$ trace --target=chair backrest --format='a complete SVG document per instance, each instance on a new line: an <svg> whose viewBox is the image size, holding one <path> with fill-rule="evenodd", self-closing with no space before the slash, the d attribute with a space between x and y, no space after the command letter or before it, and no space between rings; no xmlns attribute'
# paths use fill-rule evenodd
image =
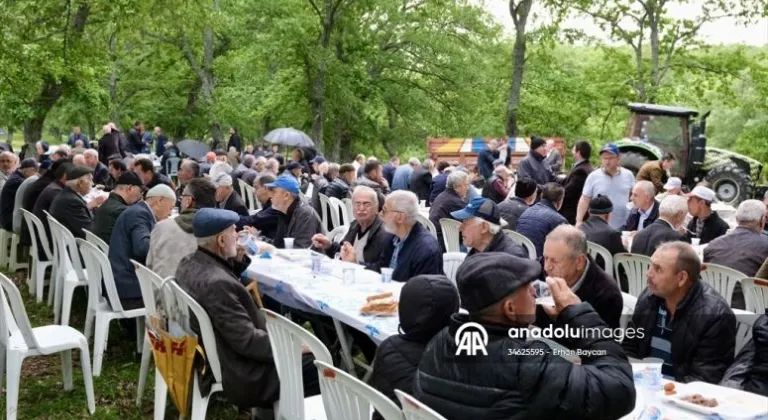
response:
<svg viewBox="0 0 768 420"><path fill-rule="evenodd" d="M339 420L366 420L370 418L370 406L377 410L384 420L404 420L403 415L398 406L383 394L356 378L329 364L315 360L315 364L319 371L319 381L326 414L328 419Z"/></svg>
<svg viewBox="0 0 768 420"><path fill-rule="evenodd" d="M328 212L330 207L329 197L322 193L317 193L320 201L321 213L322 225L325 229L328 225L328 220L329 216ZM336 227L334 224L334 228Z"/></svg>
<svg viewBox="0 0 768 420"><path fill-rule="evenodd" d="M340 225L343 224L350 224L351 220L350 217L354 214L350 212L349 213L347 205L343 201L338 199L334 197L329 197L329 202L338 208L339 216L339 221Z"/></svg>
<svg viewBox="0 0 768 420"><path fill-rule="evenodd" d="M439 222L440 223L446 252L460 252L460 230L461 222L453 219L445 218L441 218Z"/></svg>
<svg viewBox="0 0 768 420"><path fill-rule="evenodd" d="M17 332L21 333L28 349L37 349L39 346L33 333L31 325L24 306L21 294L15 284L10 279L0 272L0 307L0 312L3 316L0 320L0 343L6 351L9 347L9 340L11 333Z"/></svg>
<svg viewBox="0 0 768 420"><path fill-rule="evenodd" d="M607 249L600 245L593 242L587 241L587 248L589 254L593 259L606 273L613 274L614 267L613 262L613 257L611 253Z"/></svg>
<svg viewBox="0 0 768 420"><path fill-rule="evenodd" d="M353 202L351 198L346 198L342 199L342 201L347 208L347 212L350 216L351 218L354 214L354 206ZM350 222L345 222L348 223Z"/></svg>
<svg viewBox="0 0 768 420"><path fill-rule="evenodd" d="M68 262L74 270L78 279L83 279L85 276L78 247L75 241L75 237L68 229L49 214L47 218L52 235L57 245L57 251L60 263L60 267L65 267Z"/></svg>
<svg viewBox="0 0 768 420"><path fill-rule="evenodd" d="M327 235L331 242L340 242L347 233L349 228L349 224L347 224L336 227Z"/></svg>
<svg viewBox="0 0 768 420"><path fill-rule="evenodd" d="M746 278L741 280L741 285L745 300L746 310L760 314L766 312L766 308L768 308L768 280L755 278Z"/></svg>
<svg viewBox="0 0 768 420"><path fill-rule="evenodd" d="M170 156L166 161L165 168L167 176L177 176L180 163L181 159L176 156Z"/></svg>
<svg viewBox="0 0 768 420"><path fill-rule="evenodd" d="M753 326L759 315L751 312L736 309L732 309L737 321L737 328L735 340L735 355L738 355L739 352L743 347L752 337Z"/></svg>
<svg viewBox="0 0 768 420"><path fill-rule="evenodd" d="M257 200L254 187L247 184L249 183L244 183L245 192L246 196L248 202L249 210L256 210L261 209L261 203Z"/></svg>
<svg viewBox="0 0 768 420"><path fill-rule="evenodd" d="M141 291L143 302L148 314L155 312L156 308L156 304L155 300L158 289L162 286L163 280L158 274L142 264L134 260L130 260L134 267Z"/></svg>
<svg viewBox="0 0 768 420"><path fill-rule="evenodd" d="M536 250L536 248L532 241L523 235L516 232L508 229L503 229L504 233L511 239L523 247L527 251L529 259L537 260L538 256Z"/></svg>
<svg viewBox="0 0 768 420"><path fill-rule="evenodd" d="M38 250L38 244L42 244L43 251L47 261L53 261L55 257L54 251L50 248L49 243L45 229L40 219L31 212L21 208L23 219L25 222L31 237L31 254L33 258L38 258L39 255Z"/></svg>
<svg viewBox="0 0 768 420"><path fill-rule="evenodd" d="M627 293L621 292L622 295L623 305L620 321L620 325L622 329L625 329L631 319L633 315L637 300L637 297L631 295Z"/></svg>
<svg viewBox="0 0 768 420"><path fill-rule="evenodd" d="M467 255L466 253L458 252L448 252L443 254L443 267L444 273L453 284L456 285L456 274L460 265L462 264Z"/></svg>
<svg viewBox="0 0 768 420"><path fill-rule="evenodd" d="M241 196L245 202L245 203L248 207L249 210L256 210L253 207L251 202L246 195L246 190L245 186L246 184L242 179L238 178L237 181L238 188Z"/></svg>
<svg viewBox="0 0 768 420"><path fill-rule="evenodd" d="M448 420L436 412L432 409L416 399L412 396L396 388L394 392L401 404L405 420Z"/></svg>
<svg viewBox="0 0 768 420"><path fill-rule="evenodd" d="M106 288L107 296L113 311L123 313L124 311L121 304L115 283L111 266L108 256L94 244L82 239L78 238L76 240L85 264L85 269L87 273L88 287L88 305L93 309L97 308L102 298L102 285Z"/></svg>
<svg viewBox="0 0 768 420"><path fill-rule="evenodd" d="M280 381L280 415L286 419L305 419L302 368L302 343L308 346L315 359L332 365L333 361L329 351L319 339L302 327L283 317L271 311L265 309L266 319L266 327L274 360Z"/></svg>
<svg viewBox="0 0 768 420"><path fill-rule="evenodd" d="M705 263L702 267L700 274L701 279L708 283L718 291L730 306L735 285L742 279L748 277L744 274L731 268L720 265Z"/></svg>
<svg viewBox="0 0 768 420"><path fill-rule="evenodd" d="M206 357L216 382L221 384L222 378L221 367L217 349L217 345L211 321L206 311L175 282L175 280L169 280L170 286L177 298L186 305L186 309L192 312L197 320L200 331L200 337L205 350Z"/></svg>
<svg viewBox="0 0 768 420"><path fill-rule="evenodd" d="M619 279L620 267L622 267L627 277L628 283L628 293L633 296L638 297L645 287L646 281L646 274L651 265L651 261L650 257L641 254L621 253L613 256L617 282L620 286Z"/></svg>
<svg viewBox="0 0 768 420"><path fill-rule="evenodd" d="M341 218L342 216L341 212L341 208L344 205L337 198L333 197L329 197L327 198L329 205L329 211L331 219L332 225L334 229L342 224Z"/></svg>
<svg viewBox="0 0 768 420"><path fill-rule="evenodd" d="M433 223L427 218L421 214L417 214L416 221L421 224L431 233L433 237L437 238L436 228L435 227Z"/></svg>
<svg viewBox="0 0 768 420"><path fill-rule="evenodd" d="M104 253L108 255L109 251L109 245L102 239L98 236L92 232L86 229L82 229L85 235L86 240L91 243L95 245Z"/></svg>

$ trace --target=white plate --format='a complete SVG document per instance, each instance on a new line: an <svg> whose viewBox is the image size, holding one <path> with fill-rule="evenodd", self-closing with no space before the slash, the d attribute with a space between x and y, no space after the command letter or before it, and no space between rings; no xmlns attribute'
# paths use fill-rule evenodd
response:
<svg viewBox="0 0 768 420"><path fill-rule="evenodd" d="M736 420L745 419L751 419L765 414L768 407L768 398L747 392L702 382L693 382L686 384L676 384L676 395L666 395L661 391L660 396L663 400L671 402L685 409L708 415L716 414L723 418ZM699 394L706 398L715 398L718 403L718 407L706 407L683 401L682 397Z"/></svg>

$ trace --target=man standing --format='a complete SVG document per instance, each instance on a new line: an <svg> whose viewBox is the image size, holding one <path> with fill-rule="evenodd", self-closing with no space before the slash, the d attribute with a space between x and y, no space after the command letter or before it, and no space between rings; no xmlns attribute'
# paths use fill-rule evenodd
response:
<svg viewBox="0 0 768 420"><path fill-rule="evenodd" d="M591 198L601 195L607 196L613 204L614 211L610 223L614 229L619 229L625 224L629 213L627 206L631 192L635 184L635 180L631 171L619 166L619 149L615 144L610 143L601 148L600 155L602 167L590 173L585 183L582 194L578 204L576 218L576 227L581 224L588 210Z"/></svg>
<svg viewBox="0 0 768 420"><path fill-rule="evenodd" d="M219 173L213 181L213 183L216 188L216 195L217 207L233 211L242 217L249 215L248 209L239 194L236 193L232 185L232 177L225 173Z"/></svg>
<svg viewBox="0 0 768 420"><path fill-rule="evenodd" d="M594 169L590 163L591 153L591 145L586 140L576 142L572 149L572 154L574 158L574 163L570 172L563 183L565 189L564 202L561 208L560 213L567 219L569 224L576 225L576 220L577 208L579 200L582 195L585 183L588 176Z"/></svg>
<svg viewBox="0 0 768 420"><path fill-rule="evenodd" d="M100 162L98 156L98 152L93 149L88 149L83 154L86 164L93 172L93 180L95 185L107 186L110 182L110 175L107 166Z"/></svg>
<svg viewBox="0 0 768 420"><path fill-rule="evenodd" d="M312 237L316 234L322 232L322 228L320 218L310 204L302 200L298 182L294 177L284 174L271 183L265 186L271 190L273 208L283 214L278 221L273 244L278 248L285 248L285 238L294 238L294 248L309 248L312 244Z"/></svg>
<svg viewBox="0 0 768 420"><path fill-rule="evenodd" d="M584 232L587 240L605 248L613 255L627 252L625 247L622 242L621 233L611 227L609 223L613 209L612 204L608 198L601 195L599 195L591 200L589 211L589 218L578 227Z"/></svg>
<svg viewBox="0 0 768 420"><path fill-rule="evenodd" d="M659 245L665 242L685 240L685 236L680 233L683 228L684 221L687 214L687 202L685 198L680 196L667 196L659 206L659 217L656 221L634 236L631 247L631 252L648 256L653 255Z"/></svg>
<svg viewBox="0 0 768 420"><path fill-rule="evenodd" d="M687 227L687 235L689 239L694 238L700 238L700 244L707 244L713 240L725 235L730 227L728 223L721 219L717 213L712 211L711 204L715 198L715 193L711 189L701 186L696 186L688 196L688 211L693 217Z"/></svg>
<svg viewBox="0 0 768 420"><path fill-rule="evenodd" d="M409 189L417 196L420 201L425 201L429 206L429 194L432 181L432 171L434 167L434 162L430 159L425 159L422 165L414 169L411 176L409 184Z"/></svg>
<svg viewBox="0 0 768 420"><path fill-rule="evenodd" d="M154 127L154 135L156 139L155 146L155 156L163 156L166 148L166 144L168 140L167 136L165 135L160 127Z"/></svg>
<svg viewBox="0 0 768 420"><path fill-rule="evenodd" d="M102 204L105 200L105 196L100 196L87 203L83 197L89 193L92 187L92 173L89 168L82 166L75 166L68 171L67 176L66 186L53 200L50 207L50 214L73 234L75 238L85 239L84 229L90 230L93 222L93 217L92 210Z"/></svg>
<svg viewBox="0 0 768 420"><path fill-rule="evenodd" d="M69 137L67 143L71 147L76 147L76 141L82 141L82 147L87 148L85 149L90 149L90 144L89 137L81 132L80 127L74 125L72 134Z"/></svg>
<svg viewBox="0 0 768 420"><path fill-rule="evenodd" d="M640 181L644 180L649 181L654 185L656 191L662 191L668 179L668 172L671 170L675 163L675 157L670 153L665 153L661 160L645 162L638 172L636 179Z"/></svg>
<svg viewBox="0 0 768 420"><path fill-rule="evenodd" d="M143 123L140 121L136 121L134 127L129 130L128 137L128 147L130 152L134 154L140 154L143 152L145 144L143 139L144 129Z"/></svg>
<svg viewBox="0 0 768 420"><path fill-rule="evenodd" d="M506 229L516 230L518 219L529 207L535 203L537 196L538 187L536 183L533 179L526 177L518 179L515 185L515 195L501 202L498 207L502 217L507 223Z"/></svg>
<svg viewBox="0 0 768 420"><path fill-rule="evenodd" d="M489 141L488 145L479 152L477 159L477 167L481 176L486 180L490 179L493 175L494 161L499 158L500 154L497 140L494 139ZM506 144L501 147L507 148Z"/></svg>
<svg viewBox="0 0 768 420"><path fill-rule="evenodd" d="M548 183L544 185L542 193L541 200L526 210L520 217L517 222L516 231L525 236L532 241L536 249L536 255L541 257L546 236L558 226L562 224L567 224L567 220L557 212L562 204L564 193L564 189L560 184L554 183Z"/></svg>
<svg viewBox="0 0 768 420"><path fill-rule="evenodd" d="M394 174L396 170L400 165L400 161L398 156L392 156L387 164L383 165L383 176L387 181L389 185L393 185L393 180Z"/></svg>
<svg viewBox="0 0 768 420"><path fill-rule="evenodd" d="M482 197L490 199L495 203L500 203L504 201L509 194L509 190L513 184L513 180L508 170L505 166L501 165L495 168L493 172L495 174L484 184L482 192Z"/></svg>
<svg viewBox="0 0 768 420"><path fill-rule="evenodd" d="M638 181L636 185L633 187L631 199L635 208L630 212L625 225L620 228L621 231L641 231L646 227L653 223L658 217L659 211L659 204L654 198L656 194L652 183L648 181Z"/></svg>
<svg viewBox="0 0 768 420"><path fill-rule="evenodd" d="M14 211L15 208L20 208L20 204L16 202L16 195L23 182L28 178L36 174L37 170L37 161L33 158L27 158L22 161L20 166L11 175L0 193L0 227L7 231L12 231L13 227Z"/></svg>
<svg viewBox="0 0 768 420"><path fill-rule="evenodd" d="M528 257L525 250L501 231L500 223L500 214L495 203L491 200L480 197L472 200L465 208L451 213L453 218L462 222L460 228L463 239L464 245L471 249L468 256L481 252L503 252L523 258Z"/></svg>
<svg viewBox="0 0 768 420"><path fill-rule="evenodd" d="M393 177L393 181L391 185L392 191L403 190L409 190L409 188L411 177L415 169L421 165L419 159L413 157L409 159L408 165L403 165L398 167L395 171Z"/></svg>
<svg viewBox="0 0 768 420"><path fill-rule="evenodd" d="M451 173L453 169L447 161L439 161L436 166L438 173L433 179L430 189L429 201L430 203L434 202L438 195L444 191L446 187L447 177Z"/></svg>
<svg viewBox="0 0 768 420"><path fill-rule="evenodd" d="M518 177L529 177L535 180L539 186L550 182L554 182L556 179L548 165L544 161L547 154L547 148L545 140L535 136L531 138L530 150L528 155L519 162L518 173Z"/></svg>
<svg viewBox="0 0 768 420"><path fill-rule="evenodd" d="M643 337L636 335L625 337L622 344L629 357L638 358L655 357L663 360L662 374L673 377L675 381L686 383L697 381L717 384L733 361L734 355L736 328L736 319L730 307L720 294L708 284L699 279L701 263L694 249L688 243L672 242L661 245L651 256L652 265L647 274L648 286L639 297L629 327L645 330Z"/></svg>
<svg viewBox="0 0 768 420"><path fill-rule="evenodd" d="M545 159L545 164L548 165L552 173L556 176L560 174L563 166L563 158L562 156L555 146L555 142L552 138L546 141L546 149L547 153Z"/></svg>
<svg viewBox="0 0 768 420"><path fill-rule="evenodd" d="M109 243L117 219L124 210L135 203L141 200L144 190L144 186L140 178L133 172L127 171L120 175L116 182L116 186L109 195L106 201L95 211L92 232L107 243Z"/></svg>
<svg viewBox="0 0 768 420"><path fill-rule="evenodd" d="M438 242L441 248L442 252L446 252L443 236L442 227L439 221L444 218L452 218L451 213L463 209L466 204L467 193L470 187L468 174L461 171L454 171L448 177L445 190L436 198L429 210L429 219L436 228Z"/></svg>
<svg viewBox="0 0 768 420"><path fill-rule="evenodd" d="M230 127L229 134L230 132L230 137L227 146L226 150L230 150L233 146L239 154L242 150L242 141L239 134L238 130L234 127Z"/></svg>
<svg viewBox="0 0 768 420"><path fill-rule="evenodd" d="M764 218L766 210L762 202L758 200L746 200L739 205L736 214L737 226L732 233L720 237L710 242L704 250L704 262L727 266L742 273L747 277L754 277L760 267L768 256L768 238L761 234L765 224Z"/></svg>

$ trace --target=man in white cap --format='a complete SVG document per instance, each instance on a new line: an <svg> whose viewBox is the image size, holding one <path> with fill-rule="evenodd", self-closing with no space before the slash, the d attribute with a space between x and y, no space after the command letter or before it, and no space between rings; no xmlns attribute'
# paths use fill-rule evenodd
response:
<svg viewBox="0 0 768 420"><path fill-rule="evenodd" d="M687 234L688 238L700 238L700 244L706 244L715 239L726 234L730 227L727 222L720 218L718 214L712 210L711 205L715 198L715 194L713 190L703 186L696 186L688 196L688 211L693 217L687 227Z"/></svg>
<svg viewBox="0 0 768 420"><path fill-rule="evenodd" d="M233 180L230 174L219 172L213 179L214 186L216 187L216 195L217 207L229 210L236 212L240 216L248 216L249 214L248 210L243 200L238 193L235 192L233 186Z"/></svg>
<svg viewBox="0 0 768 420"><path fill-rule="evenodd" d="M670 177L663 187L664 191L656 195L656 201L661 202L665 198L670 195L682 195L682 180L677 177Z"/></svg>
<svg viewBox="0 0 768 420"><path fill-rule="evenodd" d="M168 186L164 184L158 184L147 192L145 200L129 207L121 213L115 224L109 244L109 257L119 297L124 309L131 309L143 307L141 292L131 259L145 264L149 249L151 232L157 222L169 217L176 202L175 192Z"/></svg>

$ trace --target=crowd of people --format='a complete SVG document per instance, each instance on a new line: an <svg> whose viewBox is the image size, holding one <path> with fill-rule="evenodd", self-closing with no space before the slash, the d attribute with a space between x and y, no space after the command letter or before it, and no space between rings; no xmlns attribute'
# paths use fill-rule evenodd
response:
<svg viewBox="0 0 768 420"><path fill-rule="evenodd" d="M668 175L676 160L672 154L644 165L637 176L621 166L618 146L608 143L599 149L599 167L593 168L591 144L577 141L570 150L575 160L569 174L562 173L564 157L551 141L532 137L530 151L514 173L507 145L493 141L479 154L476 168L412 157L403 165L397 156L383 162L360 154L350 163L332 163L312 148L294 148L287 159L276 145L245 146L235 128L225 150L216 148L199 160L183 156L159 127L149 134L138 121L125 138L113 124L107 124L97 146L76 128L66 144L54 147L39 141L32 157L21 158L10 152L0 152L0 224L30 246L32 237L21 222L21 208L39 217L50 240L46 211L80 239L88 229L109 244L109 258L123 309L142 307L141 293L131 260L145 264L162 277L173 276L208 313L216 333L226 397L240 407L268 406L278 398L278 379L261 313L246 290L249 258L238 243L238 232L247 231L273 247L309 248L376 271L391 267L394 281L405 282L399 301L400 332L377 347L365 334L353 335L365 358L374 365L371 384L395 401L394 388L409 392L447 418L618 418L634 409L635 391L629 358L659 357L664 361L663 373L676 381L721 383L768 396L768 321L763 314L754 325L753 340L734 358L736 321L730 307L745 308L740 289L730 303L699 277L702 262L730 267L749 277L768 276L768 234L765 229L768 200L746 200L736 209L734 230L712 208L716 194L704 183L684 193L681 180ZM629 325L646 329L645 338L564 339L564 346L593 351L577 366L547 351L544 344L511 338L507 331L531 326L619 327L626 283L588 254L588 241L616 254L630 252L649 256L653 263ZM444 240L440 219L459 221L461 249L468 254L456 273L456 289L443 273ZM489 334L487 359L457 356L456 330L470 320L483 326ZM353 202L342 240L334 241L320 215L324 213L319 194ZM555 307L535 305L533 281L545 281L552 291ZM320 392L309 355L304 359L305 395ZM533 243L535 258L503 232L507 229L521 234ZM160 162L179 157L177 170L169 174L148 155L152 146ZM239 181L254 187L255 204L239 194ZM427 207L436 236L420 222L422 208ZM701 262L691 240L707 245ZM275 302L264 299L270 309L287 310ZM305 313L298 318L319 321ZM94 189L108 192L90 197ZM249 213L250 204L262 210Z"/></svg>

